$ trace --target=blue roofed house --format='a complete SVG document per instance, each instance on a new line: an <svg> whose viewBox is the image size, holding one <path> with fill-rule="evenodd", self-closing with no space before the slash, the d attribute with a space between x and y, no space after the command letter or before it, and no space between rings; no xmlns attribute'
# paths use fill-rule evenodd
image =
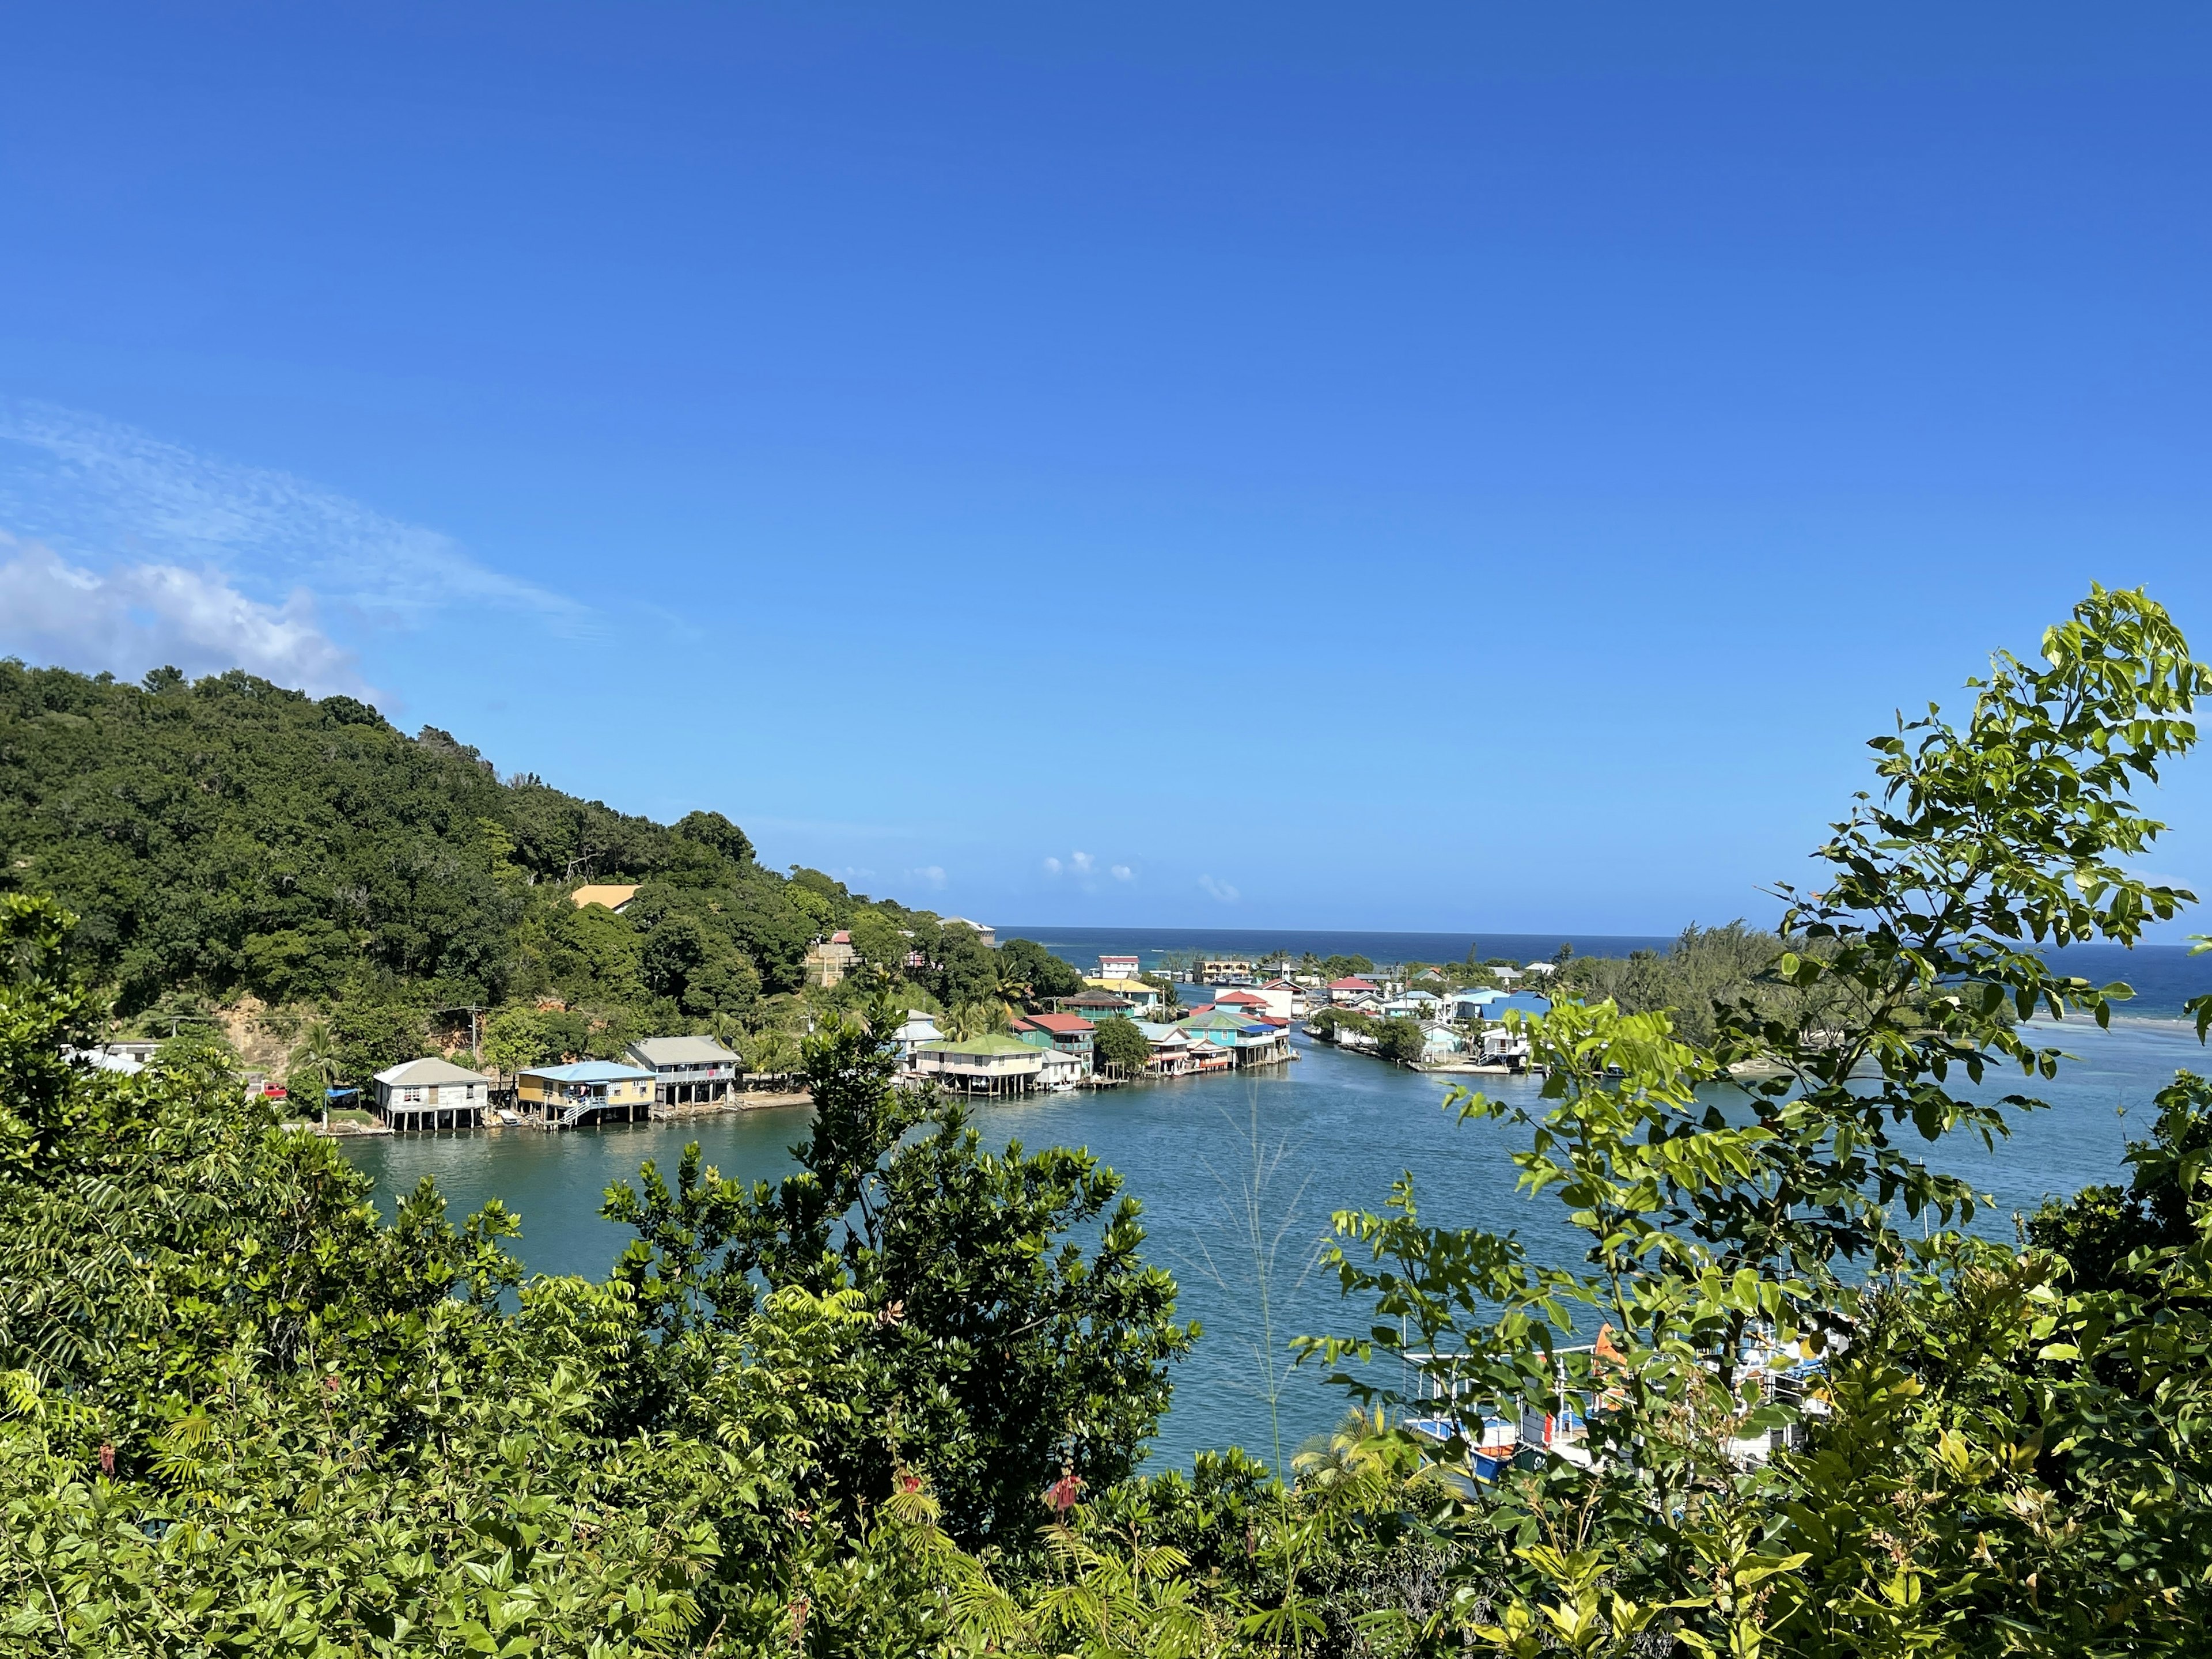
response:
<svg viewBox="0 0 2212 1659"><path fill-rule="evenodd" d="M1504 996L1492 1003L1484 1015L1485 1019L1494 1022L1502 1019L1507 1012L1516 1012L1528 1015L1543 1015L1550 1011L1550 1000L1542 995L1528 992L1521 992Z"/></svg>
<svg viewBox="0 0 2212 1659"><path fill-rule="evenodd" d="M1516 1072L1525 1068L1530 1057L1532 1045L1525 1031L1512 1030L1503 1022L1509 1012L1534 1017L1549 1012L1549 1000L1530 993L1519 993L1490 1002L1485 1013L1480 1038L1482 1062L1491 1065L1501 1065Z"/></svg>
<svg viewBox="0 0 2212 1659"><path fill-rule="evenodd" d="M589 1124L649 1121L654 1100L657 1073L642 1066L588 1060L570 1064L521 1068L516 1074L517 1108L538 1116L550 1126L573 1127Z"/></svg>
<svg viewBox="0 0 2212 1659"><path fill-rule="evenodd" d="M891 1034L891 1040L898 1048L902 1065L910 1067L914 1065L915 1054L923 1044L945 1041L945 1035L937 1022L937 1017L923 1010L912 1009L908 1011L905 1019Z"/></svg>
<svg viewBox="0 0 2212 1659"><path fill-rule="evenodd" d="M1463 1023L1490 1018L1488 1008L1510 996L1509 992L1498 988L1469 988L1450 992L1444 1001L1451 1019Z"/></svg>

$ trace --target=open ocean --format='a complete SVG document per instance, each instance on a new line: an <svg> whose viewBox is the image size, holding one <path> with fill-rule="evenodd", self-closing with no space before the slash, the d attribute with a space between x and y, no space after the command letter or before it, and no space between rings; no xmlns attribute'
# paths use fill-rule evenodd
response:
<svg viewBox="0 0 2212 1659"><path fill-rule="evenodd" d="M1511 1133L1496 1124L1459 1125L1441 1109L1448 1082L1299 1041L1297 1062L1268 1072L1192 1078L1139 1089L1074 1093L987 1107L980 1115L987 1136L1089 1147L1119 1171L1144 1205L1153 1258L1178 1275L1183 1316L1200 1321L1206 1334L1177 1372L1175 1403L1154 1450L1155 1465L1187 1465L1193 1450L1237 1443L1270 1460L1335 1421L1345 1402L1308 1368L1285 1371L1284 1348L1293 1334L1364 1332L1369 1319L1312 1268L1315 1246L1335 1208L1381 1206L1400 1171L1413 1172L1424 1215L1437 1223L1517 1231L1537 1256L1563 1260L1580 1248L1556 1204L1515 1193ZM604 1275L628 1235L597 1217L604 1188L651 1158L667 1167L694 1139L726 1176L771 1178L793 1167L789 1150L806 1132L804 1108L553 1134L522 1129L342 1142L377 1182L381 1208L426 1175L434 1177L459 1212L499 1196L522 1217L521 1259L538 1272ZM2090 1183L2120 1179L2125 1137L2148 1132L2150 1097L2179 1067L2207 1068L2193 1030L2176 1018L2187 996L2212 989L2212 960L2170 945L2126 951L2100 945L2065 953L2067 966L2100 981L2124 978L2139 990L2130 1014L2104 1032L2084 1022L2051 1033L2080 1059L2037 1091L2050 1109L2023 1115L1994 1154L1961 1141L1941 1148L1934 1161L1970 1178L1992 1200L1974 1224L1993 1237L2011 1239L2016 1214ZM1484 956L1548 957L1564 937L1593 951L1663 942L1594 937L1004 927L998 937L1035 937L1085 968L1099 952L1292 950L1364 954L1378 962L1463 957L1472 939ZM1236 1193L1256 1165L1273 1164L1261 1205L1286 1239L1273 1280L1273 1324L1262 1358L1257 1273L1235 1240ZM1526 1079L1472 1079L1493 1094L1534 1097ZM1274 1421L1265 1403L1271 1367L1280 1392ZM1992 1080L1992 1096L2021 1087L2014 1079Z"/></svg>

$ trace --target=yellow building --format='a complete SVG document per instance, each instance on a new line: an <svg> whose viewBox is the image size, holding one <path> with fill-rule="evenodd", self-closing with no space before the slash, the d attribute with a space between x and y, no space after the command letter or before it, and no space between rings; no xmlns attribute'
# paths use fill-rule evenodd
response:
<svg viewBox="0 0 2212 1659"><path fill-rule="evenodd" d="M586 1124L649 1121L654 1099L655 1073L641 1067L603 1061L586 1061L527 1068L517 1072L517 1109L537 1115L550 1127L575 1127Z"/></svg>
<svg viewBox="0 0 2212 1659"><path fill-rule="evenodd" d="M572 903L579 909L592 904L598 904L620 915L635 896L638 890L637 884L601 884L580 885L571 895Z"/></svg>
<svg viewBox="0 0 2212 1659"><path fill-rule="evenodd" d="M1138 979L1086 977L1085 983L1091 990L1101 992L1122 999L1131 1004L1135 1018L1148 1018L1158 1008L1162 994L1154 988Z"/></svg>

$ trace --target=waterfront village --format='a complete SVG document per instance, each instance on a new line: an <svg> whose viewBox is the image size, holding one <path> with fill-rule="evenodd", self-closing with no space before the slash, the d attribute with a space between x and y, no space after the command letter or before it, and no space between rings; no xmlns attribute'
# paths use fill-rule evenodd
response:
<svg viewBox="0 0 2212 1659"><path fill-rule="evenodd" d="M1553 963L1485 965L1486 983L1451 985L1433 969L1375 969L1330 977L1289 957L1195 957L1146 971L1137 955L1101 954L1079 990L1033 1012L1006 1011L1004 1029L963 1038L946 1032L942 1015L911 1008L892 1034L902 1085L996 1099L1285 1066L1301 1059L1291 1034L1421 1071L1511 1073L1527 1069L1530 1043L1506 1015L1545 1012L1549 1002L1536 988L1555 970ZM401 1133L472 1128L590 1127L805 1102L805 1094L775 1091L791 1079L749 1076L742 1056L714 1035L649 1036L629 1042L623 1057L521 1066L509 1075L474 1070L445 1055L426 1054L375 1073L367 1091L331 1090L369 1121L350 1125L350 1133ZM808 983L829 990L860 969L861 959L845 931L817 937L805 957ZM120 1041L80 1055L95 1066L133 1073L151 1060L156 1042ZM634 889L586 887L574 898L619 908ZM989 946L997 943L990 927L953 917ZM1183 1006L1182 988L1197 988L1211 1000Z"/></svg>

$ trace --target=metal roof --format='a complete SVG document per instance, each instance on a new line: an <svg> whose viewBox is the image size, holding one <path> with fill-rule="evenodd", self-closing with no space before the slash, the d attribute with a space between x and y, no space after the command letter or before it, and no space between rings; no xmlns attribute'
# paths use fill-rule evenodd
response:
<svg viewBox="0 0 2212 1659"><path fill-rule="evenodd" d="M1020 1055L1041 1054L1046 1051L1033 1045L1022 1042L1019 1039L999 1035L993 1035L959 1042L927 1042L921 1045L921 1052L975 1057L1011 1054Z"/></svg>
<svg viewBox="0 0 2212 1659"><path fill-rule="evenodd" d="M562 1065L521 1067L519 1074L533 1076L562 1083L605 1083L629 1080L651 1079L653 1074L651 1071L613 1062L589 1060Z"/></svg>
<svg viewBox="0 0 2212 1659"><path fill-rule="evenodd" d="M424 1057L392 1066L374 1074L374 1081L391 1086L410 1086L450 1084L488 1084L489 1079L438 1057Z"/></svg>
<svg viewBox="0 0 2212 1659"><path fill-rule="evenodd" d="M1066 1013L1042 1013L1026 1016L1024 1023L1043 1030L1066 1035L1075 1035L1096 1030L1094 1024L1079 1015Z"/></svg>
<svg viewBox="0 0 2212 1659"><path fill-rule="evenodd" d="M686 1036L641 1039L628 1044L627 1052L641 1064L652 1067L723 1064L738 1062L740 1057L709 1036Z"/></svg>

